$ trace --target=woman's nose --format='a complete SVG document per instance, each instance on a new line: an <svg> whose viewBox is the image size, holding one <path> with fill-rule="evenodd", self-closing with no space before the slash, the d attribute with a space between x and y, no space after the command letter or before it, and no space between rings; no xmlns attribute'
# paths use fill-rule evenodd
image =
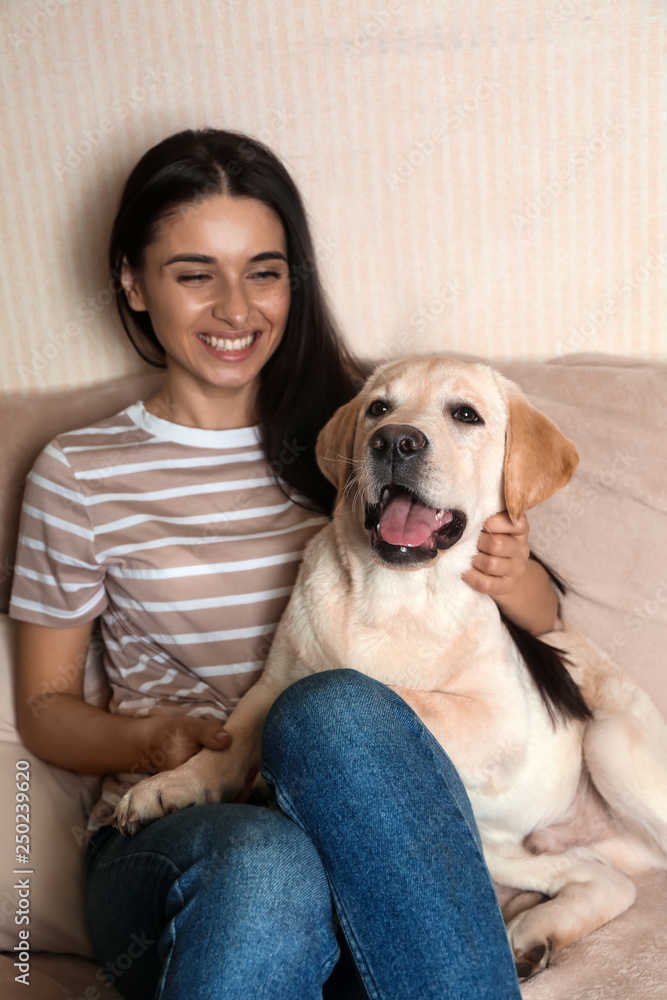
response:
<svg viewBox="0 0 667 1000"><path fill-rule="evenodd" d="M221 287L216 297L213 307L213 317L234 327L243 327L247 320L250 310L250 304L242 284L230 282Z"/></svg>

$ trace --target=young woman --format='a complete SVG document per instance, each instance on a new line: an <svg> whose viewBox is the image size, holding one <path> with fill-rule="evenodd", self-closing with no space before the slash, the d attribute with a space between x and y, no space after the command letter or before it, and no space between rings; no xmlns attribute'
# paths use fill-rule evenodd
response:
<svg viewBox="0 0 667 1000"><path fill-rule="evenodd" d="M359 368L335 332L315 270L313 249L302 201L284 167L268 149L242 134L202 129L172 136L144 154L126 183L111 236L110 259L123 326L143 356L166 367L165 382L157 395L89 428L61 435L40 455L27 483L11 611L20 621L18 705L20 734L31 751L62 767L105 775L101 800L92 812L87 857L89 934L108 981L126 998L263 1000L319 998L346 941L364 985L357 995L381 998L519 998L512 960L465 791L444 751L400 696L353 670L313 675L287 690L270 713L264 732L264 766L283 811L242 803L213 803L169 815L127 839L111 826L114 807L129 784L158 769L173 768L204 746L225 751L224 720L259 675L307 540L324 524L333 503L332 488L316 469L314 443L319 429L360 383ZM509 618L537 633L553 627L557 603L544 569L528 557L527 524L514 527L502 513L489 521L467 582L492 595ZM112 695L107 712L83 701L83 676L64 668L83 659L98 615ZM45 690L59 692L44 712L29 709ZM324 994L352 997L352 986L334 988L335 974Z"/></svg>

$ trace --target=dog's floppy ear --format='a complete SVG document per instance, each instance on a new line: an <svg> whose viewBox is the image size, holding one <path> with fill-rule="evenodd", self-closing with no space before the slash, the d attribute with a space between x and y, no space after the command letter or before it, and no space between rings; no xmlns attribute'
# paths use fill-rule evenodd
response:
<svg viewBox="0 0 667 1000"><path fill-rule="evenodd" d="M574 445L551 420L530 404L520 392L513 387L507 392L508 418L505 453L504 482L506 509L512 521L516 523L525 511L550 496L568 483L579 461L578 454Z"/></svg>
<svg viewBox="0 0 667 1000"><path fill-rule="evenodd" d="M337 410L320 432L316 444L316 458L321 472L337 487L340 502L341 495L352 472L352 456L355 430L360 401L356 397Z"/></svg>

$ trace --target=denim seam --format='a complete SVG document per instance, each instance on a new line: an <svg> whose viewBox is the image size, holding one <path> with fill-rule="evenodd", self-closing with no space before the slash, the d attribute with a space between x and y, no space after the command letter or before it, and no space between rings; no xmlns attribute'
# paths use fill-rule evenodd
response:
<svg viewBox="0 0 667 1000"><path fill-rule="evenodd" d="M174 922L174 917L165 924L163 934L169 934L169 950L159 982L157 991L154 1000L161 1000L167 975L172 957L175 943ZM323 976L326 972L325 980L329 978L340 956L340 950L337 944L336 949L331 954L323 963L322 968ZM181 906L182 907L185 898L180 888L179 880L185 873L181 871L178 879L175 880L172 887L177 890ZM152 853L150 852L137 852L140 853ZM180 871L176 865L173 866Z"/></svg>
<svg viewBox="0 0 667 1000"><path fill-rule="evenodd" d="M431 760L438 771L446 780L446 776L443 772L443 766L439 758L441 754L453 765L445 750L433 734L407 702L391 691L399 701L394 701L393 697L386 700L397 710L410 712L419 723L420 729L416 736L429 753ZM481 843L481 836L475 822L473 813L473 821L475 825L471 827L465 814L458 803L454 795L453 800L457 806L462 818L469 830L482 861L486 866L486 861ZM461 782L466 796L469 794ZM470 810L472 814L472 804Z"/></svg>
<svg viewBox="0 0 667 1000"><path fill-rule="evenodd" d="M348 946L352 953L363 980L364 986L371 1000L382 1000L382 997L374 980L372 974L360 949L354 931L333 883L330 882L332 894L336 903L336 910L342 925L344 924L347 931L345 935Z"/></svg>
<svg viewBox="0 0 667 1000"><path fill-rule="evenodd" d="M383 1000L373 979L371 973L359 948L357 940L332 879L327 871L327 878L336 906L336 911L340 918L344 921L349 933L345 935L354 957L358 965L360 961L363 967L362 977L364 981L364 986L369 994L370 1000ZM275 789L278 801L284 802L291 811L291 815L296 815L298 811L294 808L289 796L280 788L268 767L263 773L265 777L268 774Z"/></svg>
<svg viewBox="0 0 667 1000"><path fill-rule="evenodd" d="M166 979L173 953L176 937L174 927L174 917L166 923L162 933L166 936L168 932L169 940L168 953L165 960L163 969L160 978L157 991L155 996L155 1000L160 1000L163 994ZM176 888L180 900L181 908L184 902L184 897L176 879L171 888Z"/></svg>
<svg viewBox="0 0 667 1000"><path fill-rule="evenodd" d="M397 722L405 729L409 729L405 717L406 711L412 722L417 721L417 731L413 733L428 756L432 765L446 782L447 777L441 755L451 762L444 749L439 742L408 703L395 692L386 686L382 685L381 695L397 718ZM345 935L369 996L370 1000L385 1000L376 983L359 947L358 941L332 879L327 870L327 877L340 919L346 930ZM298 814L290 797L279 785L270 769L263 764L262 775L274 788L278 804L287 806L288 814L294 821ZM477 828L471 826L456 796L452 793L452 802L470 832L474 848L483 866L488 871Z"/></svg>

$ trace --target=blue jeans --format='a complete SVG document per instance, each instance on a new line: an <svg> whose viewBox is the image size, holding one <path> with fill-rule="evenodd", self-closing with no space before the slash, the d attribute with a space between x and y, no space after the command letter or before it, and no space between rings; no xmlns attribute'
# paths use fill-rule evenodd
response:
<svg viewBox="0 0 667 1000"><path fill-rule="evenodd" d="M128 1000L354 1000L521 1000L513 960L466 793L448 757L406 702L386 686L354 670L331 670L304 678L287 689L273 705L263 729L263 776L273 785L282 813L249 804L209 804L168 815L128 839L109 827L98 832L87 849L88 915L90 937L105 978Z"/></svg>

